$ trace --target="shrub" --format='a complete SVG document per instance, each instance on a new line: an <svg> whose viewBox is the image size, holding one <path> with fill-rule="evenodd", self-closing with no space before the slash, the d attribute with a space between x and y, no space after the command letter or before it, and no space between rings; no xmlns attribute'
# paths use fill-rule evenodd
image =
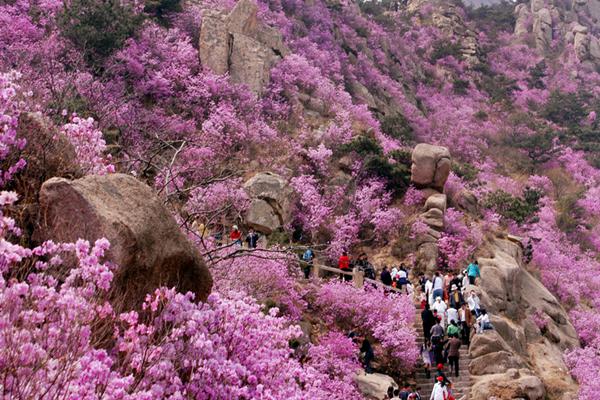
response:
<svg viewBox="0 0 600 400"><path fill-rule="evenodd" d="M462 49L460 43L454 42L448 39L440 39L432 44L432 52L430 57L430 61L433 65L439 60L446 57L451 56L458 60L462 59Z"/></svg>
<svg viewBox="0 0 600 400"><path fill-rule="evenodd" d="M122 47L127 38L132 36L141 23L143 19L134 9L117 0L70 0L65 3L62 11L58 16L57 21L63 35L82 51L86 61L91 67L101 68L104 60L116 50Z"/></svg>
<svg viewBox="0 0 600 400"><path fill-rule="evenodd" d="M497 190L488 194L484 200L484 206L492 210L503 217L521 224L532 220L532 218L540 209L539 203L542 193L538 190L527 187L523 192L523 197L516 197L502 190Z"/></svg>
<svg viewBox="0 0 600 400"><path fill-rule="evenodd" d="M381 123L381 128L382 132L389 136L393 138L402 140L404 142L412 142L414 139L414 131L406 117L400 113L395 114L387 115L382 118Z"/></svg>
<svg viewBox="0 0 600 400"><path fill-rule="evenodd" d="M588 113L585 106L584 95L579 93L566 93L559 91L553 91L541 112L541 116L557 124L564 126L574 126L579 124Z"/></svg>

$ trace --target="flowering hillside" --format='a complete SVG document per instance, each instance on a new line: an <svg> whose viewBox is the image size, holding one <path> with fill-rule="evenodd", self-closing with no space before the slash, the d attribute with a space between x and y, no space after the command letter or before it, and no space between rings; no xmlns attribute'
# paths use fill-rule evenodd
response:
<svg viewBox="0 0 600 400"><path fill-rule="evenodd" d="M449 199L438 244L440 265L458 271L499 231L531 239L532 259L529 268L564 305L583 345L564 354L568 367L580 386L579 399L594 399L593 379L600 371L599 302L594 295L600 287L600 208L597 201L600 184L600 51L594 7L576 11L579 24L571 23L560 0L502 3L475 9L454 1L252 0L127 0L13 0L0 3L1 244L0 277L0 390L3 398L216 399L305 399L362 398L351 374L360 369L358 342L347 335L351 331L374 342L381 370L399 379L410 375L418 357L412 298L335 281L303 280L297 257L308 247L315 249L320 263L333 263L344 251L382 255L388 262L413 261L418 257L415 242L429 230L417 216L427 197L411 183L411 152L418 142L445 146L453 157L444 192ZM157 287L139 307L122 313L111 295L119 266L104 259L112 244L106 239L60 244L36 232L41 184L54 175L71 179L117 173L131 174L151 186L208 265L215 284L205 303L169 287ZM286 181L286 193L275 201L252 193L248 179L265 170ZM268 244L250 250L223 243L235 224L258 229ZM272 227L249 223L258 205L268 208ZM476 211L464 205L465 193L476 199ZM33 115L45 123L33 129L26 123ZM550 32L543 27L544 12L549 9ZM299 329L307 320L313 331Z"/></svg>

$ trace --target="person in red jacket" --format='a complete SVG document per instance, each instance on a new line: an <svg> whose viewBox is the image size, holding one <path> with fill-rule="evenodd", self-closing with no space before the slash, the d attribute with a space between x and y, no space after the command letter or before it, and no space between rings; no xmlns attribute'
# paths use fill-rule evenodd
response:
<svg viewBox="0 0 600 400"><path fill-rule="evenodd" d="M343 271L350 272L350 259L348 256L346 251L344 251L342 255L339 259L338 264L339 269ZM352 278L348 275L343 274L345 275L342 275L342 278L346 280L350 280Z"/></svg>
<svg viewBox="0 0 600 400"><path fill-rule="evenodd" d="M233 225L232 232L231 230L230 236L230 240L237 245L241 246L242 245L241 236L242 235L240 230L239 230L237 225Z"/></svg>

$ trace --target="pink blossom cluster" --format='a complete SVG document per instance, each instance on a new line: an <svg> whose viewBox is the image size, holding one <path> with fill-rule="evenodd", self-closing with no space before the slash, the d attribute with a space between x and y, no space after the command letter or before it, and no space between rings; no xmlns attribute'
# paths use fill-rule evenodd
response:
<svg viewBox="0 0 600 400"><path fill-rule="evenodd" d="M416 333L412 325L414 317L414 305L411 297L407 295L387 294L380 288L373 288L368 285L360 289L355 288L349 283L332 281L321 286L317 294L315 304L319 312L329 324L345 331L353 331L364 334L370 335L380 342L385 352L395 359L397 364L409 369L413 367L418 355L418 349L416 345Z"/></svg>
<svg viewBox="0 0 600 400"><path fill-rule="evenodd" d="M115 172L115 167L111 163L111 154L105 155L106 149L106 144L101 131L96 128L96 124L93 118L82 118L76 115L73 115L70 122L62 126L61 133L65 135L74 147L78 162L83 169L85 173L96 174L103 174Z"/></svg>

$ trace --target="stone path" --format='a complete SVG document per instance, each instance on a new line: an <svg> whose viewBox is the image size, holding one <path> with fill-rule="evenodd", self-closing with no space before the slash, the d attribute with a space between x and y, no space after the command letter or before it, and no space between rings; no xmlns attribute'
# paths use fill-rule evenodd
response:
<svg viewBox="0 0 600 400"><path fill-rule="evenodd" d="M459 370L460 376L457 378L450 374L448 365L445 369L448 379L453 383L453 396L458 400L468 400L468 394L470 390L470 374L468 368L470 361L468 353L468 348L462 345L460 349ZM420 358L415 376L419 392L423 400L429 400L434 382L435 371L432 370L430 378L427 378ZM420 348L424 341L424 336L421 319L421 312L420 305L416 305L414 326L417 332L417 343Z"/></svg>

